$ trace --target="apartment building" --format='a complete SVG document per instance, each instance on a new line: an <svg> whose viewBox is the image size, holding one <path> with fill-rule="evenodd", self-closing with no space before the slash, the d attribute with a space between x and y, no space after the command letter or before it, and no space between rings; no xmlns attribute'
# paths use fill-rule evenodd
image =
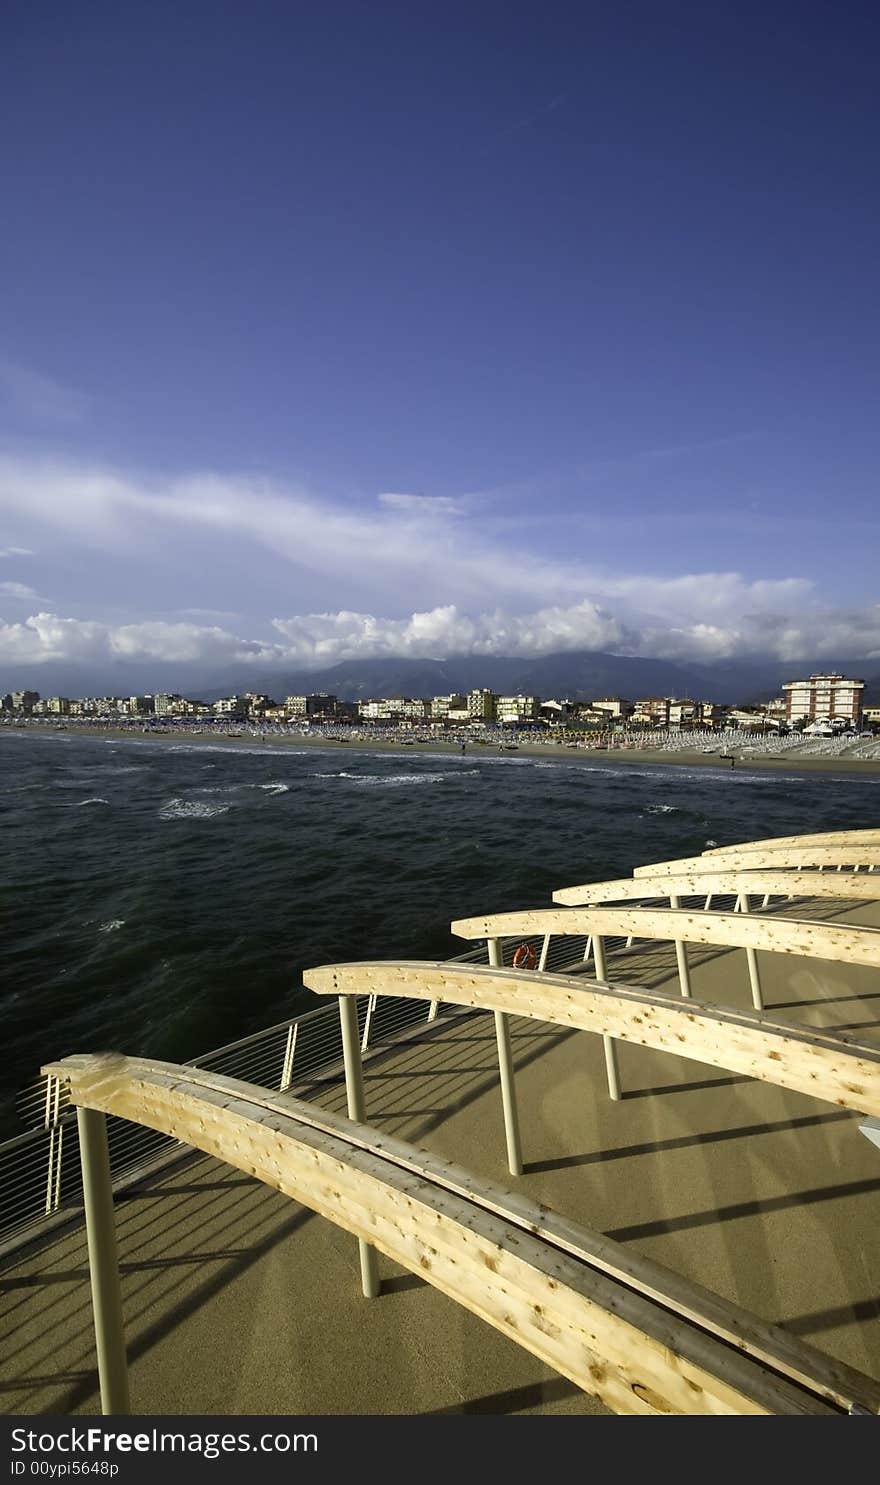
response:
<svg viewBox="0 0 880 1485"><path fill-rule="evenodd" d="M496 696L495 701L495 720L501 725L519 725L530 724L537 720L540 712L540 699L536 696L514 695L512 696Z"/></svg>
<svg viewBox="0 0 880 1485"><path fill-rule="evenodd" d="M423 699L400 697L369 700L358 705L358 715L361 720L373 722L423 724L430 718L431 703Z"/></svg>
<svg viewBox="0 0 880 1485"><path fill-rule="evenodd" d="M861 699L865 683L863 679L847 678L838 673L812 674L808 679L789 681L782 687L786 700L786 720L789 726L802 720L810 723L817 720L840 721L853 726L858 724L861 712Z"/></svg>
<svg viewBox="0 0 880 1485"><path fill-rule="evenodd" d="M495 707L497 699L495 693L488 689L475 689L468 694L467 701L468 713L470 720L480 722L490 722L495 720Z"/></svg>
<svg viewBox="0 0 880 1485"><path fill-rule="evenodd" d="M608 714L613 719L625 719L633 713L634 705L623 697L605 697L593 700L591 704L593 708Z"/></svg>

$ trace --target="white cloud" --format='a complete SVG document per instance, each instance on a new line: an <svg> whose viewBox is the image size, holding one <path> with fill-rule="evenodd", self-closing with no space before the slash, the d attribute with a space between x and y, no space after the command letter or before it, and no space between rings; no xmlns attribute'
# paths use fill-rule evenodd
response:
<svg viewBox="0 0 880 1485"><path fill-rule="evenodd" d="M385 507L418 515L457 515L463 513L464 507L462 503L448 497L430 496L419 494L395 493L379 493L378 502Z"/></svg>
<svg viewBox="0 0 880 1485"><path fill-rule="evenodd" d="M788 663L802 658L835 660L857 654L880 657L880 606L847 614L817 613L796 622L781 616L768 631L768 615L746 617L738 627L698 623L633 630L587 599L568 607L549 607L519 616L500 609L469 618L452 604L394 619L346 610L272 620L277 640L248 639L221 627L159 621L117 626L41 612L20 623L0 624L0 663L37 666L46 661L97 664L123 659L216 667L318 669L346 660L391 657L437 659L461 654L534 657L577 650L603 650L623 654L703 661L758 655Z"/></svg>
<svg viewBox="0 0 880 1485"><path fill-rule="evenodd" d="M528 615L512 615L499 609L473 618L460 614L454 604L416 613L402 619L389 619L348 611L272 620L288 648L288 658L306 666L328 665L346 659L391 656L418 658L440 658L460 654L491 655L540 655L569 649L605 649L619 646L624 636L620 624L587 599L569 609L547 608Z"/></svg>
<svg viewBox="0 0 880 1485"><path fill-rule="evenodd" d="M390 656L433 658L455 654L535 656L578 649L710 661L757 654L786 661L880 654L880 607L844 611L819 608L816 586L801 575L755 580L735 571L657 573L603 570L575 544L561 560L545 555L514 525L486 524L477 501L386 491L367 506L322 499L301 487L208 473L150 479L100 467L0 455L0 511L14 518L16 536L64 559L58 570L76 572L75 608L93 594L92 618L80 620L40 611L22 623L0 625L0 656L7 664L59 660L151 659L179 663L316 668L344 659ZM110 622L100 603L106 575L130 584L130 622ZM27 585L11 582L0 589L10 603L35 599ZM175 553L175 575L169 578L162 564L166 552ZM288 585L295 598L281 606L276 595ZM31 547L5 547L6 556L25 555ZM209 608L215 596L236 611ZM270 563L273 585L263 583Z"/></svg>
<svg viewBox="0 0 880 1485"><path fill-rule="evenodd" d="M29 548L14 546L9 546L4 548L0 548L0 559L4 559L14 557L29 557L34 555L33 551Z"/></svg>
<svg viewBox="0 0 880 1485"><path fill-rule="evenodd" d="M0 595L15 599L28 601L36 599L38 595L35 590L24 584L13 581L0 582Z"/></svg>

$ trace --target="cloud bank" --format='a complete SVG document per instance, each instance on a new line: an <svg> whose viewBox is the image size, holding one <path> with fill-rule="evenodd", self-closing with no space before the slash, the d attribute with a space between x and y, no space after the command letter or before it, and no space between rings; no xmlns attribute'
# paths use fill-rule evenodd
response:
<svg viewBox="0 0 880 1485"><path fill-rule="evenodd" d="M470 618L451 605L397 619L347 611L273 619L274 640L246 638L222 627L160 621L115 626L93 620L80 620L43 612L19 622L0 623L0 665L37 667L46 662L85 664L152 661L226 669L237 666L245 678L248 668L318 670L346 660L383 658L438 659L462 655L532 658L581 650L601 650L623 655L707 662L738 657L773 658L790 664L805 656L835 662L839 657L856 654L880 660L880 606L861 614L814 614L807 623L768 614L750 616L737 631L705 624L640 632L629 629L588 599L568 608L552 607L517 616L500 610Z"/></svg>
<svg viewBox="0 0 880 1485"><path fill-rule="evenodd" d="M0 667L37 667L46 663L164 662L219 670L319 669L344 660L397 657L435 659L458 655L535 657L579 650L707 662L736 658L838 661L847 657L880 658L880 605L833 610L819 600L821 588L802 575L757 580L735 571L687 572L611 571L585 556L574 536L561 557L539 544L533 523L471 496L456 498L402 492L334 499L266 479L197 474L149 478L100 466L6 454L0 457L0 558Z"/></svg>

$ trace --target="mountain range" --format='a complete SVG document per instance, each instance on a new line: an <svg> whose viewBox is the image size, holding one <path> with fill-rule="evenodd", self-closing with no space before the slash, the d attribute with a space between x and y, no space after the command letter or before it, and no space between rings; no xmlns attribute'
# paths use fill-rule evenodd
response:
<svg viewBox="0 0 880 1485"><path fill-rule="evenodd" d="M618 694L632 700L651 695L667 695L734 704L765 701L780 694L783 682L830 670L865 679L864 702L880 703L880 675L877 658L842 658L834 663L813 661L782 662L759 658L702 663L621 656L602 652L571 651L530 658L464 655L438 659L387 658L344 661L320 670L251 669L243 666L212 671L192 665L122 661L99 667L49 664L7 671L0 680L0 691L28 688L39 690L42 696L129 695L167 691L205 700L246 691L267 694L278 701L288 696L326 692L352 701L391 696L431 697L486 687L500 694L523 694L583 700Z"/></svg>

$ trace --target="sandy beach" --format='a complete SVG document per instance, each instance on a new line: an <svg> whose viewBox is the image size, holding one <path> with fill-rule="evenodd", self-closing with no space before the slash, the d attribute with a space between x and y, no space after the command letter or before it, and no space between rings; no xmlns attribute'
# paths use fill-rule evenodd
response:
<svg viewBox="0 0 880 1485"><path fill-rule="evenodd" d="M775 753L757 750L745 738L740 744L719 744L720 752L706 752L704 748L628 746L588 747L550 741L505 743L467 741L468 757L530 757L608 767L653 765L724 769L746 768L751 771L880 775L880 747L876 756L868 758L850 756L859 741L841 755L810 753L810 743ZM461 743L442 739L423 741L367 736L356 730L352 736L330 737L314 732L303 734L243 732L241 736L218 732L110 727L70 724L61 727L31 723L23 727L15 724L4 726L0 732L9 731L68 737L93 737L117 741L205 745L251 748L265 740L265 745L388 752L461 755Z"/></svg>

